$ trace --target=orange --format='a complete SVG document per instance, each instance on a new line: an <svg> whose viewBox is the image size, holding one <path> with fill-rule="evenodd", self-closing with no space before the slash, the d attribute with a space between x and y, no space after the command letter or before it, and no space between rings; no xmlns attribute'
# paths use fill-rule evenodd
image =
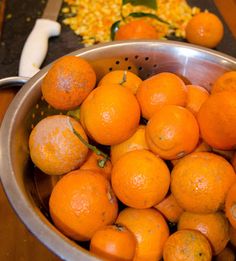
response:
<svg viewBox="0 0 236 261"><path fill-rule="evenodd" d="M112 165L110 160L109 159L105 159L102 155L97 155L95 152L89 151L88 156L85 161L80 168L81 169L85 169L94 171L99 173L109 180L110 180L111 176ZM105 166L104 163L104 159L105 161Z"/></svg>
<svg viewBox="0 0 236 261"><path fill-rule="evenodd" d="M187 97L187 90L185 85L182 79L176 75L172 73L167 72L163 72L155 75L143 81L139 87L137 93L137 98L139 102L141 107L142 115L145 119L150 119L153 114L166 104L170 104L184 106L186 105Z"/></svg>
<svg viewBox="0 0 236 261"><path fill-rule="evenodd" d="M172 194L169 194L168 196L164 198L161 202L154 206L156 209L160 211L163 215L169 222L176 223L183 212L183 209L180 207L175 199Z"/></svg>
<svg viewBox="0 0 236 261"><path fill-rule="evenodd" d="M169 231L168 226L165 220L161 214L157 210L153 209L142 209L126 208L119 213L118 217L116 222L125 226L135 235L137 242L137 246L135 256L133 260L136 261L153 261L160 260L162 256L163 248L166 241L169 236Z"/></svg>
<svg viewBox="0 0 236 261"><path fill-rule="evenodd" d="M113 193L112 189L107 179L98 173L87 170L77 170L69 173L62 177L56 184L52 191L49 202L50 214L53 221L57 228L65 235L75 240L82 241L90 240L96 231L106 225L113 223L117 217L118 207L116 198Z"/></svg>
<svg viewBox="0 0 236 261"><path fill-rule="evenodd" d="M178 230L188 229L197 230L203 234L204 234L211 244L213 251L213 255L216 255L220 253L226 246L229 240L229 223L224 214L220 212L217 212L209 214L201 214L186 212L184 212L180 217L178 224Z"/></svg>
<svg viewBox="0 0 236 261"><path fill-rule="evenodd" d="M191 18L186 27L186 38L188 42L206 47L211 48L213 48L217 46L222 39L223 38L224 30L223 25L221 21L215 14L208 12L201 12Z"/></svg>
<svg viewBox="0 0 236 261"><path fill-rule="evenodd" d="M191 112L184 108L179 106L173 105L166 105L154 114L148 122L146 129L146 140L149 147L151 151L160 156L161 158L171 160L180 158L194 150L198 143L199 139L199 129L197 121Z"/></svg>
<svg viewBox="0 0 236 261"><path fill-rule="evenodd" d="M112 171L111 180L113 189L116 195L125 205L136 208L147 208L151 207L160 202L164 198L168 191L170 183L170 174L167 166L165 162L161 159L157 157L152 153L146 150L137 150L126 153L114 164Z"/></svg>
<svg viewBox="0 0 236 261"><path fill-rule="evenodd" d="M234 252L231 248L227 247L223 250L222 251L222 252L217 255L215 259L217 261L235 261L236 257Z"/></svg>
<svg viewBox="0 0 236 261"><path fill-rule="evenodd" d="M212 254L211 247L207 239L200 232L192 230L182 230L174 233L168 238L165 244L164 248L163 259L166 261L187 261L191 260L198 261L210 261L212 257Z"/></svg>
<svg viewBox="0 0 236 261"><path fill-rule="evenodd" d="M211 91L211 93L214 93L224 91L236 91L236 71L228 71L230 72L226 72L217 78L215 82L213 84Z"/></svg>
<svg viewBox="0 0 236 261"><path fill-rule="evenodd" d="M234 228L230 223L230 242L235 248L236 246L236 228Z"/></svg>
<svg viewBox="0 0 236 261"><path fill-rule="evenodd" d="M202 138L211 146L217 149L224 150L231 150L235 148L236 144L236 131L235 133L236 125L236 92L225 91L210 95L209 97L201 107L198 114L198 121Z"/></svg>
<svg viewBox="0 0 236 261"><path fill-rule="evenodd" d="M108 225L96 231L92 238L90 242L90 251L95 254L101 258L112 261L132 261L134 257L136 248L136 239L134 235L125 227L116 223L115 225Z"/></svg>
<svg viewBox="0 0 236 261"><path fill-rule="evenodd" d="M112 71L104 75L102 79L99 81L98 86L101 85L106 84L119 84L124 87L127 88L132 91L133 94L136 94L137 90L139 86L142 82L142 79L132 72L125 70L114 70L116 71Z"/></svg>
<svg viewBox="0 0 236 261"><path fill-rule="evenodd" d="M160 34L159 34L154 26L147 22L143 19L137 19L120 26L115 35L115 40L121 40L140 39L158 39L160 38Z"/></svg>
<svg viewBox="0 0 236 261"><path fill-rule="evenodd" d="M87 157L88 149L79 139L73 132L72 127L80 134L85 141L87 141L87 137L83 129L79 123L71 117L63 115L56 115L52 116L49 116L40 121L34 128L31 133L29 139L29 143L30 155L33 162L36 166L46 174L55 175L59 175L64 174L81 166Z"/></svg>
<svg viewBox="0 0 236 261"><path fill-rule="evenodd" d="M236 176L231 164L222 157L209 152L194 152L181 159L174 167L171 173L171 190L175 198L180 206L187 211L195 213L200 213L204 214L216 212L218 210L223 208L225 201L226 195L229 189L236 180Z"/></svg>
<svg viewBox="0 0 236 261"><path fill-rule="evenodd" d="M66 110L70 110L75 108L80 105L87 96L95 86L96 82L96 75L94 70L88 62L82 58L73 56L64 56L55 62L49 70L43 80L41 88L43 96L48 103L53 107L57 109Z"/></svg>
<svg viewBox="0 0 236 261"><path fill-rule="evenodd" d="M196 85L186 85L187 89L187 99L186 108L189 110L196 116L202 104L205 102L209 95L208 91L204 88L200 86Z"/></svg>
<svg viewBox="0 0 236 261"><path fill-rule="evenodd" d="M146 127L144 125L140 125L136 131L130 138L119 144L111 146L111 160L113 164L124 154L130 151L142 149L147 149L148 151L148 147L146 142L145 133L145 129Z"/></svg>
<svg viewBox="0 0 236 261"><path fill-rule="evenodd" d="M80 112L80 117L81 123L85 130L89 135L89 136L97 142L104 145L112 145L120 143L131 137L134 133L138 127L140 118L140 110L139 105L135 97L131 92L131 91L119 85L101 85L92 91L82 104Z"/></svg>
<svg viewBox="0 0 236 261"><path fill-rule="evenodd" d="M229 190L226 197L225 207L225 211L226 215L230 222L232 226L236 229L236 183L234 183Z"/></svg>

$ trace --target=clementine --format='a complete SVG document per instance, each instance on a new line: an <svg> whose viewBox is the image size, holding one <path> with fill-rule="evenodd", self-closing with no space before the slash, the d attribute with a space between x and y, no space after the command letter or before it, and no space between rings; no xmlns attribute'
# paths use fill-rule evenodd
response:
<svg viewBox="0 0 236 261"><path fill-rule="evenodd" d="M43 80L41 88L43 96L48 103L53 107L57 109L65 110L69 110L78 107L91 91L95 87L96 81L96 75L94 70L90 64L84 59L79 57L71 56L64 56L55 62L49 70Z"/></svg>
<svg viewBox="0 0 236 261"><path fill-rule="evenodd" d="M173 105L166 105L155 113L148 122L146 129L146 140L149 147L151 151L160 156L161 158L170 160L180 158L194 150L198 143L199 139L199 129L197 121L191 112L184 108L179 106Z"/></svg>
<svg viewBox="0 0 236 261"><path fill-rule="evenodd" d="M164 244L169 236L169 231L168 226L165 220L161 214L157 210L153 209L142 209L126 208L119 213L118 217L116 222L125 226L135 235L137 242L136 252L133 261L142 261L147 260L149 261L160 260L162 256Z"/></svg>
<svg viewBox="0 0 236 261"><path fill-rule="evenodd" d="M40 121L34 128L31 133L29 139L29 143L30 155L33 162L36 166L46 174L55 175L59 175L64 174L81 166L85 160L87 156L88 150L87 146L82 143L76 136L71 129L73 125L73 127L81 136L87 142L87 137L84 131L79 122L68 116L62 115L52 115L54 116L49 116Z"/></svg>
<svg viewBox="0 0 236 261"><path fill-rule="evenodd" d="M131 92L131 91L119 85L101 85L92 91L81 105L80 116L81 123L88 135L97 142L104 145L112 145L120 143L131 137L134 133L138 127L140 118L140 110L139 105L135 97Z"/></svg>
<svg viewBox="0 0 236 261"><path fill-rule="evenodd" d="M96 231L92 238L90 242L90 251L100 257L106 260L115 261L132 261L134 257L136 248L136 239L132 232L131 232L125 227L116 223L115 225L108 225Z"/></svg>
<svg viewBox="0 0 236 261"><path fill-rule="evenodd" d="M152 153L146 150L136 150L127 153L122 156L114 165L112 171L111 180L113 189L116 195L125 205L136 208L147 208L151 207L160 202L164 198L168 191L170 183L170 174L167 166L163 160L157 157Z"/></svg>
<svg viewBox="0 0 236 261"><path fill-rule="evenodd" d="M49 202L50 214L53 221L57 228L65 235L75 240L82 241L86 241L92 238L92 237L96 231L106 225L111 224L114 222L117 216L118 208L117 200L107 179L98 173L88 170L75 170L62 177L56 184L52 191Z"/></svg>

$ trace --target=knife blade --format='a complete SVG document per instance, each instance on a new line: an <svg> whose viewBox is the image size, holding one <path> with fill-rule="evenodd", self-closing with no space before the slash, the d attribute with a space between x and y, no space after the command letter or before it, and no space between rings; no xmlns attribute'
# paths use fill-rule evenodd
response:
<svg viewBox="0 0 236 261"><path fill-rule="evenodd" d="M42 17L37 19L35 24L25 43L21 54L19 66L19 75L26 77L31 77L39 71L42 64L46 56L48 49L48 42L50 37L59 35L61 31L61 25L56 21L62 4L63 0L48 0L48 1L44 10Z"/></svg>

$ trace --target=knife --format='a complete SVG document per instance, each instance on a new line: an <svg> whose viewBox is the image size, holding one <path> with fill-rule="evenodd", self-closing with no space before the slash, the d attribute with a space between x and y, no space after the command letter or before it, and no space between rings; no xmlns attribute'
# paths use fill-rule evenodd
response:
<svg viewBox="0 0 236 261"><path fill-rule="evenodd" d="M48 48L48 41L50 37L59 35L61 31L61 25L57 22L57 18L62 4L63 0L48 0L42 16L41 18L37 19L35 24L25 43L21 54L19 66L19 75L25 77L31 77L39 71L42 64L46 56Z"/></svg>

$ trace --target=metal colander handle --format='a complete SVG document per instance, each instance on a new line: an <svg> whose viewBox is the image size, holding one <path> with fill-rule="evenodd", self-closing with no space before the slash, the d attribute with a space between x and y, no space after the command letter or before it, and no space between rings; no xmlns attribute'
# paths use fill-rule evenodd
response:
<svg viewBox="0 0 236 261"><path fill-rule="evenodd" d="M26 83L26 82L30 79L26 77L14 76L12 77L8 77L0 79L0 90L3 89L14 87L20 87Z"/></svg>

